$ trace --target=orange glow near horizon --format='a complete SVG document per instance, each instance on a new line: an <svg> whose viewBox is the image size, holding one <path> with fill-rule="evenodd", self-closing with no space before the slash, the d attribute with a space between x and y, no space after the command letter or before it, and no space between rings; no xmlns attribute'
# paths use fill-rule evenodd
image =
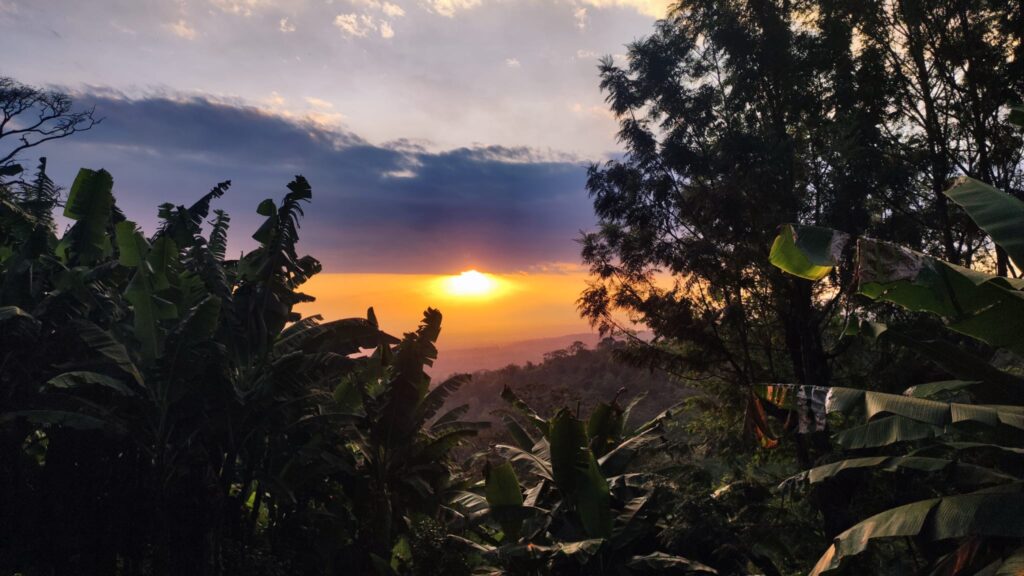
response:
<svg viewBox="0 0 1024 576"><path fill-rule="evenodd" d="M446 276L415 274L324 273L313 277L301 290L316 297L316 302L302 304L296 308L304 316L319 314L326 320L365 316L367 308L372 306L383 330L397 336L416 329L427 307L438 308L443 314L442 332L438 347L443 350L489 346L531 339L566 335L592 331L587 321L580 318L576 308L576 301L586 285L586 272L578 270L532 273L490 274L469 270L459 274Z"/></svg>

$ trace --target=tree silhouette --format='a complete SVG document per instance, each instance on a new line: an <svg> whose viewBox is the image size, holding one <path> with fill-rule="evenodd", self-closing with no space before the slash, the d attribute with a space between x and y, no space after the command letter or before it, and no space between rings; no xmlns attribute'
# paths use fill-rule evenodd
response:
<svg viewBox="0 0 1024 576"><path fill-rule="evenodd" d="M41 89L21 83L11 78L0 76L0 163L0 176L14 176L21 172L21 167L16 162L19 154L28 149L52 140L64 138L78 132L87 131L101 122L103 118L96 118L94 108L76 110L73 101L68 95L58 91Z"/></svg>

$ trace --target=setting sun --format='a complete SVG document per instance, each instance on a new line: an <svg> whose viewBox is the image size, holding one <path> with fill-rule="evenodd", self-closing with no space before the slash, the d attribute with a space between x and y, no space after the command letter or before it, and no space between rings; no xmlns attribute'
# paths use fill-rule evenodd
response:
<svg viewBox="0 0 1024 576"><path fill-rule="evenodd" d="M494 276L473 270L468 270L456 276L451 276L444 278L442 284L445 292L449 295L463 297L481 297L493 295L499 287L499 282Z"/></svg>

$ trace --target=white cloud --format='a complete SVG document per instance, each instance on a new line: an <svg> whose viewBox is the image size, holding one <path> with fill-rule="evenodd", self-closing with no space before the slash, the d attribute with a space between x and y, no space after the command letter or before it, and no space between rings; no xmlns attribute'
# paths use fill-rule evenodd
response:
<svg viewBox="0 0 1024 576"><path fill-rule="evenodd" d="M393 178L404 179L413 178L417 176L417 172L413 170L409 169L403 169L399 170L386 171L382 175L386 178Z"/></svg>
<svg viewBox="0 0 1024 576"><path fill-rule="evenodd" d="M277 91L272 92L270 97L263 99L272 108L278 108L283 107L286 101Z"/></svg>
<svg viewBox="0 0 1024 576"><path fill-rule="evenodd" d="M515 58L507 58L505 61L507 67L512 68L520 68L521 64L519 60Z"/></svg>
<svg viewBox="0 0 1024 576"><path fill-rule="evenodd" d="M401 17L405 15L405 11L402 7L392 3L388 2L384 2L381 7L383 13L387 16L392 18L396 18Z"/></svg>
<svg viewBox="0 0 1024 576"><path fill-rule="evenodd" d="M362 8L362 11L338 15L335 19L335 25L350 37L366 37L372 32L377 31L383 39L389 39L395 36L395 32L391 22L372 13L379 12L390 18L398 18L405 15L404 9L397 5L386 1L376 0L349 0L351 5Z"/></svg>
<svg viewBox="0 0 1024 576"><path fill-rule="evenodd" d="M210 0L210 4L224 12L244 16L251 16L254 10L271 4L268 0Z"/></svg>
<svg viewBox="0 0 1024 576"><path fill-rule="evenodd" d="M468 10L479 6L483 0L424 0L424 4L429 10L446 17L453 17L459 11Z"/></svg>
<svg viewBox="0 0 1024 576"><path fill-rule="evenodd" d="M642 14L658 18L662 18L667 15L669 6L675 3L675 0L580 0L580 3L597 8L620 7L625 7L634 9Z"/></svg>
<svg viewBox="0 0 1024 576"><path fill-rule="evenodd" d="M279 30L284 33L290 33L296 31L296 26L292 23L291 23L289 18L285 17L280 20L279 25Z"/></svg>
<svg viewBox="0 0 1024 576"><path fill-rule="evenodd" d="M577 27L584 30L589 15L586 7L601 9L606 8L630 8L642 14L660 19L667 15L669 6L673 4L678 0L561 0L561 2L577 7L573 14ZM454 17L456 13L479 7L484 0L420 0L422 6L435 13L447 17ZM366 4L379 4L380 0L354 0Z"/></svg>
<svg viewBox="0 0 1024 576"><path fill-rule="evenodd" d="M387 1L373 0L350 0L350 3L354 6L362 7L370 11L380 11L386 16L392 18L397 18L405 15L405 11L401 6Z"/></svg>
<svg viewBox="0 0 1024 576"><path fill-rule="evenodd" d="M578 49L576 53L576 59L593 59L598 57L598 54L596 52L588 50Z"/></svg>
<svg viewBox="0 0 1024 576"><path fill-rule="evenodd" d="M584 7L579 7L574 10L573 15L576 22L576 27L581 30L585 29L587 25L588 19L587 9Z"/></svg>
<svg viewBox="0 0 1024 576"><path fill-rule="evenodd" d="M178 21L168 25L168 26L172 33L181 38L189 40L193 40L197 35L197 31L184 19L179 19Z"/></svg>
<svg viewBox="0 0 1024 576"><path fill-rule="evenodd" d="M377 26L372 17L364 14L349 13L351 14L338 14L334 21L334 25L347 35L351 37L365 37L371 32L377 30Z"/></svg>
<svg viewBox="0 0 1024 576"><path fill-rule="evenodd" d="M334 107L333 103L319 98L311 97L306 97L304 100L310 105L315 108L324 109L331 109Z"/></svg>

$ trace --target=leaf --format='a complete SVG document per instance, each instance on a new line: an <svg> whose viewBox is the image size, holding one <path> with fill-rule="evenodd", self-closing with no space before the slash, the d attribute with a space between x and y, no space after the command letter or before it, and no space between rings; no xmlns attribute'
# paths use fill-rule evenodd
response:
<svg viewBox="0 0 1024 576"><path fill-rule="evenodd" d="M982 382L976 381L952 380L931 382L913 386L903 392L903 395L920 398L933 398L936 396L940 396L945 392L957 391L965 389Z"/></svg>
<svg viewBox="0 0 1024 576"><path fill-rule="evenodd" d="M470 410L470 404L462 404L447 411L435 420L431 427L431 431L436 432L435 428L456 422Z"/></svg>
<svg viewBox="0 0 1024 576"><path fill-rule="evenodd" d="M516 514L512 510L522 507L523 503L522 491L514 470L510 462L506 461L494 467L485 467L485 495L492 514L501 526L505 536L504 543L518 541L523 518Z"/></svg>
<svg viewBox="0 0 1024 576"><path fill-rule="evenodd" d="M822 227L786 224L776 238L771 248L769 260L775 266L789 273L815 282L827 275L836 264L849 238L846 234Z"/></svg>
<svg viewBox="0 0 1024 576"><path fill-rule="evenodd" d="M994 575L995 576L1021 576L1024 572L1024 547L1019 547L1012 552L999 566Z"/></svg>
<svg viewBox="0 0 1024 576"><path fill-rule="evenodd" d="M45 386L50 388L70 390L76 388L87 386L96 386L109 389L123 396L134 396L135 392L123 382L115 378L94 372L84 371L74 371L63 373L47 381Z"/></svg>
<svg viewBox="0 0 1024 576"><path fill-rule="evenodd" d="M633 574L719 574L716 570L710 567L683 557L671 555L660 552L656 552L646 555L633 557L627 564Z"/></svg>
<svg viewBox="0 0 1024 576"><path fill-rule="evenodd" d="M514 462L524 462L531 466L537 475L552 481L553 477L551 463L545 460L538 455L515 446L498 444L493 447L498 454L509 458Z"/></svg>
<svg viewBox="0 0 1024 576"><path fill-rule="evenodd" d="M471 380L470 374L457 374L452 376L440 384L429 391L420 404L417 409L415 420L421 425L433 418L439 409L444 405L445 401L449 396Z"/></svg>
<svg viewBox="0 0 1024 576"><path fill-rule="evenodd" d="M502 390L501 394L501 398L511 405L517 410L524 415L527 419L542 435L547 436L549 428L548 421L542 418L534 412L532 408L517 396L509 386L505 385Z"/></svg>
<svg viewBox="0 0 1024 576"><path fill-rule="evenodd" d="M142 344L141 350L144 360L151 361L158 357L162 340L162 332L159 325L159 321L177 317L176 306L157 295L159 278L164 274L163 268L157 273L148 259L150 246L132 221L123 221L116 225L116 236L120 254L119 259L122 265L136 269L125 290L125 297L132 305L135 336ZM157 261L166 263L161 256Z"/></svg>
<svg viewBox="0 0 1024 576"><path fill-rule="evenodd" d="M227 234L230 223L230 216L223 210L218 209L214 211L216 217L212 224L209 236L208 243L209 250L217 261L223 261L226 253L227 245Z"/></svg>
<svg viewBox="0 0 1024 576"><path fill-rule="evenodd" d="M583 423L563 408L551 421L549 437L553 478L558 488L577 511L584 529L588 535L595 537L606 537L610 535L611 525L610 494L607 482L601 473L596 460L587 445L587 439Z"/></svg>
<svg viewBox="0 0 1024 576"><path fill-rule="evenodd" d="M1024 203L1016 198L985 183L966 176L961 176L954 183L952 187L944 192L947 197L964 209L975 223L988 234L997 245L1003 248L1012 260L1019 266L1024 266Z"/></svg>
<svg viewBox="0 0 1024 576"><path fill-rule="evenodd" d="M509 414L503 412L499 412L501 416L502 420L513 440L520 448L527 451L531 451L536 442L532 436Z"/></svg>
<svg viewBox="0 0 1024 576"><path fill-rule="evenodd" d="M919 536L931 541L937 541L968 536L984 536L1008 538L1024 538L1024 500L1021 496L1021 483L1015 483L968 494L951 496L920 501L884 511L861 522L836 537L833 544L819 560L809 575L816 576L839 568L843 559L863 553L871 540L904 536Z"/></svg>
<svg viewBox="0 0 1024 576"><path fill-rule="evenodd" d="M587 423L586 431L591 449L595 457L601 457L620 442L624 423L623 410L615 403L610 404L602 402L595 406Z"/></svg>
<svg viewBox="0 0 1024 576"><path fill-rule="evenodd" d="M988 426L1005 425L1024 430L1024 407L1012 405L975 405L951 402L943 402L920 398L840 387L827 388L828 393L825 408L827 413L863 410L868 419L879 414L892 414L935 426L943 426L965 422L979 423ZM766 398L772 387L797 385L756 385L752 388L760 397Z"/></svg>
<svg viewBox="0 0 1024 576"><path fill-rule="evenodd" d="M873 539L901 536L916 536L924 529L927 516L938 503L938 499L931 499L900 506L875 515L859 523L836 537L833 543L812 569L810 576L816 576L839 567L842 560L847 557L857 555L866 550L869 541Z"/></svg>
<svg viewBox="0 0 1024 576"><path fill-rule="evenodd" d="M890 328L873 323L861 322L859 332L870 333L871 337L884 339L914 351L946 371L955 378L966 381L983 381L983 385L974 387L971 392L979 401L997 403L1024 403L1024 380L1018 376L1002 370L950 343L935 336L908 331L897 328Z"/></svg>
<svg viewBox="0 0 1024 576"><path fill-rule="evenodd" d="M22 343L27 343L33 341L38 337L42 324L30 314L16 306L0 306L0 329L2 329L3 340L18 341Z"/></svg>
<svg viewBox="0 0 1024 576"><path fill-rule="evenodd" d="M69 258L74 258L84 264L92 264L111 253L111 244L108 230L114 208L114 200L112 192L113 180L110 174L104 170L95 171L83 168L79 172L71 188L64 210L64 216L76 222L61 242L60 251L68 253Z"/></svg>
<svg viewBox="0 0 1024 576"><path fill-rule="evenodd" d="M858 241L858 264L859 292L869 298L891 302L912 311L926 311L942 316L952 330L983 341L995 347L1004 347L1018 353L1024 353L1024 332L1016 329L1024 320L1024 280L1007 278L986 274L951 264L893 244L863 238Z"/></svg>
<svg viewBox="0 0 1024 576"><path fill-rule="evenodd" d="M900 442L912 441L936 437L942 435L944 431L943 427L920 422L901 416L893 415L874 419L864 424L846 429L839 432L834 436L833 440L842 447L849 450L886 446Z"/></svg>
<svg viewBox="0 0 1024 576"><path fill-rule="evenodd" d="M91 353L104 359L134 378L136 382L141 383L142 379L141 375L131 359L125 346L116 340L108 333L91 322L80 320L71 322L69 326L70 330L83 344Z"/></svg>
<svg viewBox="0 0 1024 576"><path fill-rule="evenodd" d="M637 455L652 442L660 440L660 435L655 432L650 431L634 435L622 442L598 460L599 466L606 477L616 476L624 472Z"/></svg>
<svg viewBox="0 0 1024 576"><path fill-rule="evenodd" d="M948 459L917 456L901 456L895 457L878 456L847 459L816 467L788 479L783 483L806 481L810 484L820 483L850 471L870 469L891 472L899 470L912 470L928 472L948 472L948 476L954 481L962 485L1000 484L1017 480L1015 477L992 469Z"/></svg>

